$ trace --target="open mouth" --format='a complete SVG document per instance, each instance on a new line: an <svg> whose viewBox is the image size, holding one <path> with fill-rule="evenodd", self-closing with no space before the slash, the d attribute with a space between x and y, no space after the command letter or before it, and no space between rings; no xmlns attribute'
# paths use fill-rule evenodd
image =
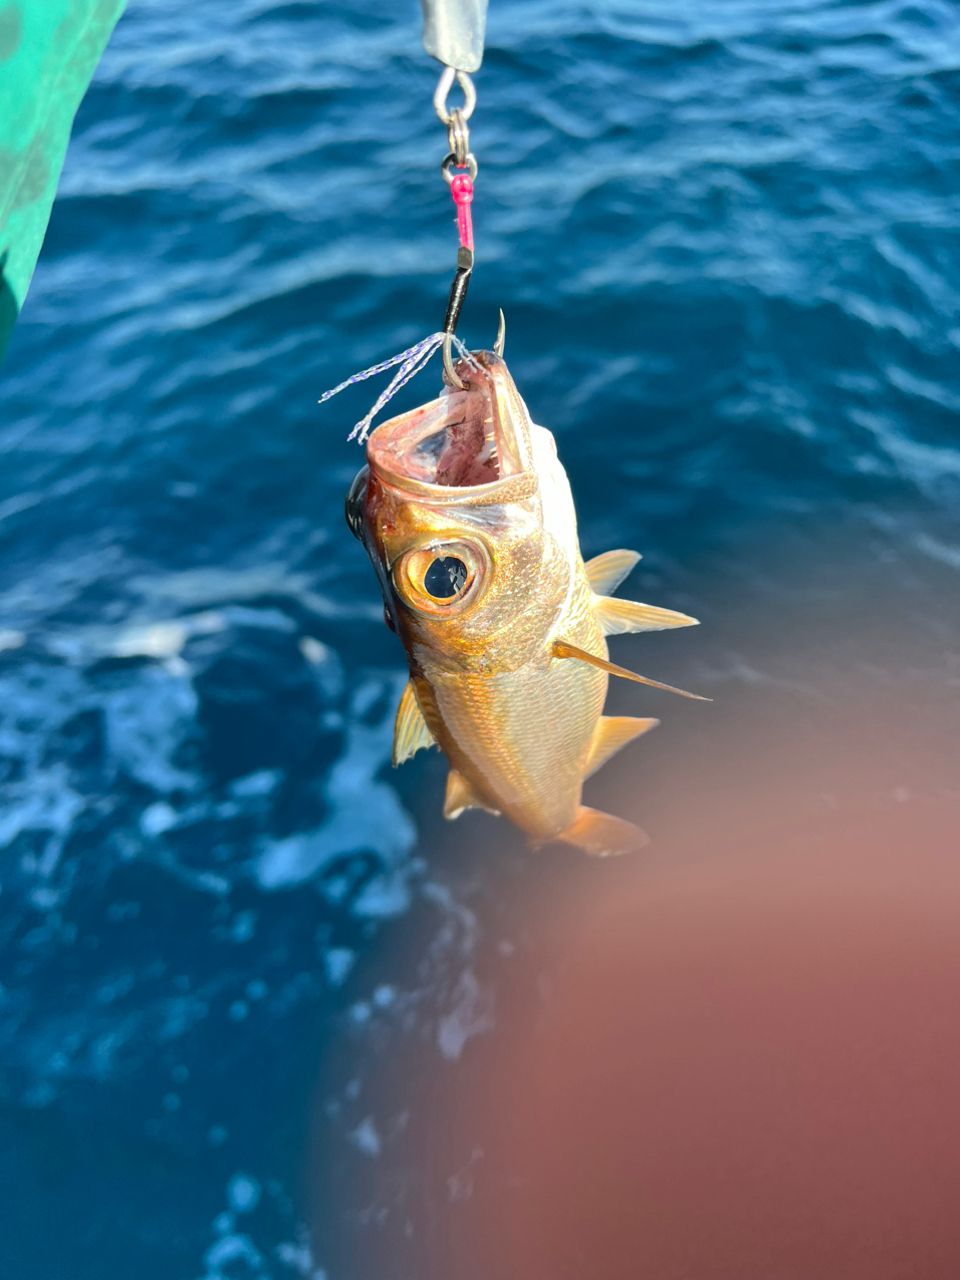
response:
<svg viewBox="0 0 960 1280"><path fill-rule="evenodd" d="M492 483L520 471L516 435L510 423L509 403L502 393L499 369L506 370L498 358L484 351L474 354L479 369L461 363L460 372L466 384L464 391L450 388L439 399L381 425L370 437L368 449L373 464L399 478L444 487L471 487Z"/></svg>

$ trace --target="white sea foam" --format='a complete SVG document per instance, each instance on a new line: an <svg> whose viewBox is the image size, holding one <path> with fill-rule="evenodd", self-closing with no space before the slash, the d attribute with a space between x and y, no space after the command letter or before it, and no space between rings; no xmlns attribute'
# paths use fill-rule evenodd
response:
<svg viewBox="0 0 960 1280"><path fill-rule="evenodd" d="M451 1062L459 1059L467 1042L472 1038L492 1030L495 1024L492 993L482 987L472 970L467 969L461 975L453 994L453 1005L449 1012L440 1019L437 1029L437 1044L442 1055Z"/></svg>
<svg viewBox="0 0 960 1280"><path fill-rule="evenodd" d="M405 811L394 788L376 777L388 758L395 702L400 692L400 682L390 677L366 681L354 692L346 718L347 740L344 754L331 769L323 791L331 809L325 820L313 830L265 842L255 871L262 888L274 890L310 880L337 859L353 853L372 852L384 860L385 870L366 885L353 905L358 914L387 918L401 913L409 904L406 860L415 843L416 833L412 820ZM372 708L382 700L385 709L372 725L365 721ZM383 699L384 692L389 691L396 696Z"/></svg>

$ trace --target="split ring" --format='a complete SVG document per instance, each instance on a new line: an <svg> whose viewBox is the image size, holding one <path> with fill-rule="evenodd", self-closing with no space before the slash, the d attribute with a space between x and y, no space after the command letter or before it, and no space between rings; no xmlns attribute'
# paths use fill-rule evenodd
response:
<svg viewBox="0 0 960 1280"><path fill-rule="evenodd" d="M448 143L450 151L455 157L456 167L463 168L467 164L466 158L470 151L469 140L469 130L461 109L457 108L451 114L448 129Z"/></svg>
<svg viewBox="0 0 960 1280"><path fill-rule="evenodd" d="M475 181L478 170L477 162L473 153L467 153L463 164L458 164L455 155L452 151L446 155L441 163L441 172L445 181L451 185L454 176L453 169L458 168L466 168L471 181Z"/></svg>

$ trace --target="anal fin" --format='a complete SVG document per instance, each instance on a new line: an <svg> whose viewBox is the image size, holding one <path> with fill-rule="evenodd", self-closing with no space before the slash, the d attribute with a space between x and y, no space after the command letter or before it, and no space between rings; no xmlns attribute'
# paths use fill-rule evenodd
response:
<svg viewBox="0 0 960 1280"><path fill-rule="evenodd" d="M398 708L395 721L392 757L392 763L396 767L411 757L420 749L433 746L435 742L434 736L427 725L416 697L412 679L405 686Z"/></svg>
<svg viewBox="0 0 960 1280"><path fill-rule="evenodd" d="M585 778L590 776L600 768L617 752L631 741L659 725L661 721L651 718L601 716L596 725L584 774Z"/></svg>
<svg viewBox="0 0 960 1280"><path fill-rule="evenodd" d="M444 817L450 820L456 819L465 809L480 808L497 815L498 810L492 808L477 795L469 781L457 769L451 769L448 776L444 804Z"/></svg>
<svg viewBox="0 0 960 1280"><path fill-rule="evenodd" d="M585 563L586 576L593 591L600 595L606 595L613 591L626 577L641 559L639 553L629 550L617 549L600 554Z"/></svg>
<svg viewBox="0 0 960 1280"><path fill-rule="evenodd" d="M664 608L602 595L595 598L594 611L603 631L607 635L661 630L694 625L698 625L698 620L685 614Z"/></svg>
<svg viewBox="0 0 960 1280"><path fill-rule="evenodd" d="M609 856L634 851L649 843L649 838L645 832L627 821L581 805L573 823L557 835L555 839L574 846L593 856Z"/></svg>

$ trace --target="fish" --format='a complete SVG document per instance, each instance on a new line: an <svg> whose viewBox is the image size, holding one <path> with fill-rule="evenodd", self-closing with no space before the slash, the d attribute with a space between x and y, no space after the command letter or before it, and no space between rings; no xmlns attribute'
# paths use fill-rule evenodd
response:
<svg viewBox="0 0 960 1280"><path fill-rule="evenodd" d="M634 824L582 804L583 782L622 748L659 725L657 719L602 714L611 675L693 699L707 700L610 662L606 636L696 625L697 619L680 612L614 597L612 593L641 558L634 551L615 549L583 562L572 492L551 431L534 423L500 352L480 350L457 362L459 389L449 380L440 397L381 424L367 438L367 464L355 478L346 499L346 521L369 555L380 583L386 624L400 637L410 670L394 723L393 763L398 766L424 747L439 746L449 762L443 813L450 820L475 807L503 816L524 832L533 848L560 841L594 855L620 854L642 846L649 838Z"/></svg>

